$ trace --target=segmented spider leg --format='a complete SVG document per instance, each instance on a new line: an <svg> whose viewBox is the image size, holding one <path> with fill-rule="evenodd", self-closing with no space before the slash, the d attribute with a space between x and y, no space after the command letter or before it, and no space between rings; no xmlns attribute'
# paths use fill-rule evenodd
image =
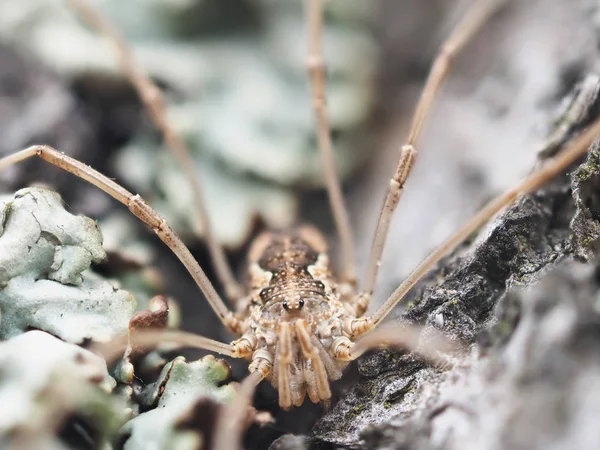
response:
<svg viewBox="0 0 600 450"><path fill-rule="evenodd" d="M335 167L330 126L325 94L325 68L322 53L321 35L323 27L322 0L307 0L307 15L309 40L307 66L312 92L314 109L317 123L317 135L329 200L330 205L340 241L341 252L340 256L341 262L341 270L340 279L354 286L356 282L356 262L354 241L348 214L343 197L341 187Z"/></svg>
<svg viewBox="0 0 600 450"><path fill-rule="evenodd" d="M256 388L263 378L263 373L256 371L252 373L241 382L235 397L231 402L223 407L219 413L214 435L212 448L216 450L234 450L241 449L245 425L247 424L247 414Z"/></svg>
<svg viewBox="0 0 600 450"><path fill-rule="evenodd" d="M562 151L552 158L547 160L535 171L523 179L516 185L492 200L463 226L459 229L419 264L376 312L369 318L355 319L354 324L349 324L350 331L360 334L378 325L403 298L416 283L443 258L453 251L463 241L487 222L500 211L511 204L520 196L533 192L566 169L570 165L585 154L592 143L600 137L600 119L597 119Z"/></svg>
<svg viewBox="0 0 600 450"><path fill-rule="evenodd" d="M128 346L148 348L154 347L165 344L175 344L179 347L193 348L205 350L234 358L246 357L248 355L239 353L233 344L227 344L189 332L173 330L151 329L147 330L137 330L134 332L116 337L107 342L99 342L92 344L89 350L102 354L108 365L115 362L122 357Z"/></svg>
<svg viewBox="0 0 600 450"><path fill-rule="evenodd" d="M204 200L203 190L190 155L190 150L184 142L177 134L167 118L165 102L160 90L141 69L137 66L129 48L114 28L93 8L84 0L69 0L71 4L89 24L108 39L113 45L123 71L134 87L149 113L154 124L161 132L168 147L180 165L192 188L197 211L217 277L224 289L226 296L234 307L243 295L243 290L234 277L222 247L217 240L214 234Z"/></svg>
<svg viewBox="0 0 600 450"><path fill-rule="evenodd" d="M307 323L303 320L298 320L294 323L294 327L304 362L304 368L305 378L307 385L307 392L312 402L317 404L321 401L328 401L331 397L331 392L327 372L322 359L320 357L318 348L314 343L310 333L307 328Z"/></svg>
<svg viewBox="0 0 600 450"><path fill-rule="evenodd" d="M62 153L48 146L36 145L0 159L0 170L16 163L34 156L38 156L49 163L91 183L128 207L131 212L143 222L149 226L180 260L194 279L215 312L226 327L235 333L240 334L240 322L226 306L198 263L185 245L161 216L157 213L138 195L133 194L109 178L81 162Z"/></svg>
<svg viewBox="0 0 600 450"><path fill-rule="evenodd" d="M282 322L278 331L277 358L277 387L279 394L279 405L284 409L289 409L292 405L292 390L290 380L290 365L292 362L293 355L292 338L292 332L290 324L286 322Z"/></svg>
<svg viewBox="0 0 600 450"><path fill-rule="evenodd" d="M442 84L448 73L452 63L458 54L483 26L505 0L483 0L476 3L443 44L432 66L415 111L406 143L401 147L399 161L393 176L390 180L388 190L377 224L368 265L361 296L370 299L375 286L384 247L392 217L404 190L404 185L410 174L417 155L417 142L424 124Z"/></svg>
<svg viewBox="0 0 600 450"><path fill-rule="evenodd" d="M341 360L350 361L355 360L367 351L380 347L387 348L397 348L409 351L416 354L429 361L436 363L445 363L443 356L444 353L455 350L458 346L454 343L448 340L443 334L436 332L432 329L425 339L420 339L423 330L420 326L404 325L395 323L391 323L382 326L366 335L361 337L354 343L340 340L339 343L334 344L334 350L336 358Z"/></svg>

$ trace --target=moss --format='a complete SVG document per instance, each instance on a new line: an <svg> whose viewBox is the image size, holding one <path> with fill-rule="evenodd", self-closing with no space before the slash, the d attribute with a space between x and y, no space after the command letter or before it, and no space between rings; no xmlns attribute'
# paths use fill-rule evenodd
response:
<svg viewBox="0 0 600 450"><path fill-rule="evenodd" d="M371 385L371 387L367 390L369 391L369 395L374 398L378 393L379 391L379 386L375 383Z"/></svg>
<svg viewBox="0 0 600 450"><path fill-rule="evenodd" d="M598 167L594 165L582 165L574 174L577 180L581 182L581 181L585 181L592 177L593 176L598 174Z"/></svg>
<svg viewBox="0 0 600 450"><path fill-rule="evenodd" d="M366 404L362 403L353 407L350 412L351 416L354 417L358 415L366 408Z"/></svg>

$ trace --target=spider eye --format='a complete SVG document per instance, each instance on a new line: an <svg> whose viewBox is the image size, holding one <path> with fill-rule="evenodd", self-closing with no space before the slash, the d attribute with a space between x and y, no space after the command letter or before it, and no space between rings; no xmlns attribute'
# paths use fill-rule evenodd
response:
<svg viewBox="0 0 600 450"><path fill-rule="evenodd" d="M283 308L287 311L289 310L289 306L287 301L284 301L282 304Z"/></svg>
<svg viewBox="0 0 600 450"><path fill-rule="evenodd" d="M305 305L305 301L304 299L300 299L298 303L299 304L299 308L301 308Z"/></svg>

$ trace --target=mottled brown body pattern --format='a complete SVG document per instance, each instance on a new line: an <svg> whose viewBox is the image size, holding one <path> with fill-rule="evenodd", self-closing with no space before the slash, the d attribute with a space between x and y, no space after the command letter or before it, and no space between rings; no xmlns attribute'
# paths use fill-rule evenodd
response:
<svg viewBox="0 0 600 450"><path fill-rule="evenodd" d="M318 251L309 244L297 230L290 233L269 234L270 240L263 253L257 263L261 270L272 273L268 286L262 288L259 293L259 299L262 304L266 304L270 302L285 302L288 308L302 308L305 297L312 295L325 296L325 286L321 280L312 276L309 271L309 267L316 266L319 255Z"/></svg>
<svg viewBox="0 0 600 450"><path fill-rule="evenodd" d="M256 239L249 252L249 295L243 311L248 318L243 325L244 335L238 342L252 358L251 371L263 366L265 375L280 392L280 405L285 408L302 404L306 393L314 403L330 399L329 379L339 379L346 362L338 359L336 344L349 338L343 330L343 323L349 316L335 280L329 267L326 244L319 232L312 227L305 226L284 232L264 233Z"/></svg>

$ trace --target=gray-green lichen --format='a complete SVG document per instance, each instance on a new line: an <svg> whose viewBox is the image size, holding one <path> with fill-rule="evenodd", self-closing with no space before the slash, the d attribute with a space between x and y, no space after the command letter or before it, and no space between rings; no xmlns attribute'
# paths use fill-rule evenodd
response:
<svg viewBox="0 0 600 450"><path fill-rule="evenodd" d="M103 246L107 254L107 263L103 264L103 273L110 278L112 284L131 293L136 298L136 311L153 308L151 302L154 296L164 293L166 281L163 273L160 272L156 266L158 252L151 242L142 238L140 231L139 220L128 211L118 209L99 221L99 225L102 230ZM169 299L170 306L169 327L179 328L178 305L174 299Z"/></svg>
<svg viewBox="0 0 600 450"><path fill-rule="evenodd" d="M229 401L235 393L235 388L230 384L218 386L230 376L230 368L222 361L210 355L199 360L187 363L181 356L166 365L160 375L157 382L147 386L142 393L142 404L154 408L130 420L120 431L120 440L125 450L165 450L170 449L184 450L200 448L203 438L197 430L185 429L184 424L194 413L195 406L198 402L209 400L220 402Z"/></svg>
<svg viewBox="0 0 600 450"><path fill-rule="evenodd" d="M131 294L116 287L90 270L91 264L101 262L105 257L100 230L94 220L66 211L57 193L41 188L26 188L11 196L2 196L0 206L0 264L3 280L0 292L0 372L0 442L30 448L74 448L63 434L76 433L93 442L94 448L110 450L120 427L125 424L118 437L127 448L197 448L206 431L193 418L205 403L211 409L235 394L234 385L223 383L231 372L226 363L211 356L189 363L180 357L168 363L156 352L148 354L144 348L129 348L113 372L117 381L108 375L106 362L99 356L75 344L104 341L126 333L134 334L139 330L164 328L175 325L169 314L172 302L159 295L148 302L148 309L134 313L136 304ZM149 384L140 388L140 376Z"/></svg>
<svg viewBox="0 0 600 450"><path fill-rule="evenodd" d="M123 403L109 395L116 383L108 374L105 361L97 355L76 345L67 343L51 335L41 331L30 331L0 343L0 402L3 406L0 410L0 438L12 435L15 440L20 439L27 442L44 433L49 434L42 445L49 445L61 424L60 418L67 418L72 415L79 415L96 441L97 448L106 448L120 426L125 420Z"/></svg>
<svg viewBox="0 0 600 450"><path fill-rule="evenodd" d="M287 226L295 220L297 213L295 189L323 187L321 164L315 137L315 122L306 70L307 36L304 11L299 3L282 4L268 1L207 2L200 0L182 2L132 1L125 8L119 0L104 0L95 4L122 33L143 70L164 86L169 97L169 115L178 132L189 144L206 192L208 209L218 239L231 246L242 245L256 218L273 227ZM327 101L335 143L335 158L338 171L345 179L368 154L358 151L375 99L374 80L376 73L378 51L371 30L374 8L371 3L353 2L326 2L326 22L323 43L328 76ZM0 2L0 40L19 49L25 49L61 74L71 78L100 77L122 77L115 54L102 37L80 23L75 15L61 2L54 0L25 0L17 5L12 2ZM145 126L116 161L117 171L143 194L153 193L153 203L181 235L202 233L197 222L188 183L166 149L160 146Z"/></svg>
<svg viewBox="0 0 600 450"><path fill-rule="evenodd" d="M595 249L600 238L600 206L597 194L600 190L600 149L597 142L594 147L590 150L588 158L586 162L577 168L573 175L572 186L574 199L577 209L570 225L574 232L573 237L573 241L576 256L585 260L589 260L593 258Z"/></svg>
<svg viewBox="0 0 600 450"><path fill-rule="evenodd" d="M270 186L257 179L225 170L209 159L196 159L196 170L203 183L207 207L211 217L211 223L219 240L229 246L236 247L241 246L259 217L272 227L281 228L291 225L298 206L296 197L287 189L277 186ZM136 167L136 173L122 173L135 183L142 189L148 190L151 185L161 194L153 198L153 206L162 214L172 227L187 237L201 229L197 214L194 214L193 197L188 180L182 176L180 169L168 153L151 144L132 145L125 149L118 159L120 167ZM152 157L148 158L148 152L152 152Z"/></svg>
<svg viewBox="0 0 600 450"><path fill-rule="evenodd" d="M99 262L105 255L100 232L95 222L88 218L71 214L64 209L59 195L51 191L38 188L27 188L17 192L12 200L5 201L1 204L3 221L0 237L0 276L2 288L0 292L0 336L4 339L17 335L30 329L41 329L69 342L80 343L85 340L105 341L118 334L126 332L128 323L135 307L135 300L129 293L115 288L108 282L88 270L91 264Z"/></svg>

